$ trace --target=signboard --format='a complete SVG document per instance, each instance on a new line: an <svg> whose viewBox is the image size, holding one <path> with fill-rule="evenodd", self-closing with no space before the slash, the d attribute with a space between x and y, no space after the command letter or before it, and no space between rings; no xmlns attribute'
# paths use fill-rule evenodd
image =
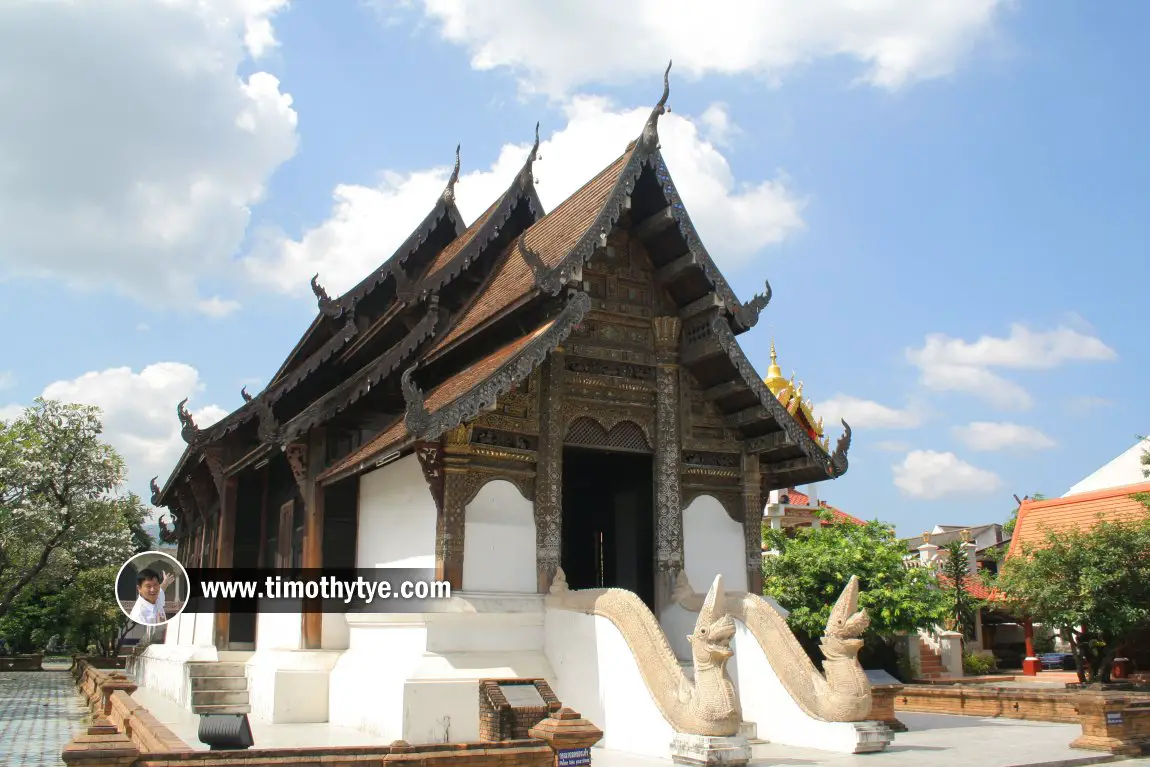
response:
<svg viewBox="0 0 1150 767"><path fill-rule="evenodd" d="M512 708L523 708L546 707L546 703L534 684L500 684L499 688Z"/></svg>
<svg viewBox="0 0 1150 767"><path fill-rule="evenodd" d="M562 749L558 750L558 763L557 767L588 767L591 763L591 757L590 748L581 748L579 749Z"/></svg>
<svg viewBox="0 0 1150 767"><path fill-rule="evenodd" d="M1123 723L1123 714L1120 712L1106 712L1106 725L1119 725Z"/></svg>
<svg viewBox="0 0 1150 767"><path fill-rule="evenodd" d="M877 670L865 670L864 672L872 686L889 685L901 685L902 683L896 678L884 670L879 669Z"/></svg>

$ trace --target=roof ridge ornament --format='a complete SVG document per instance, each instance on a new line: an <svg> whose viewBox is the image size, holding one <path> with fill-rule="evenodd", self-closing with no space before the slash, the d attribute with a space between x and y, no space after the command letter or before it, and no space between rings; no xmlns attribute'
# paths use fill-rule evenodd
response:
<svg viewBox="0 0 1150 767"><path fill-rule="evenodd" d="M536 161L542 159L538 153L540 145L540 137L539 133L540 123L541 122L537 121L535 127L534 143L529 151L526 161L517 178L518 183L523 187L540 183L534 177L533 170L533 166Z"/></svg>
<svg viewBox="0 0 1150 767"><path fill-rule="evenodd" d="M526 231L517 240L517 250L532 272L535 286L538 290L554 295L558 294L566 281L563 275L563 268L549 268L537 252L526 245Z"/></svg>
<svg viewBox="0 0 1150 767"><path fill-rule="evenodd" d="M445 204L451 204L455 202L455 187L459 180L461 164L460 154L461 144L457 144L455 164L446 186L442 194L442 199Z"/></svg>
<svg viewBox="0 0 1150 767"><path fill-rule="evenodd" d="M669 96L669 73L672 63L669 59L663 78L664 87L662 95L652 111L644 127L639 143L648 151L660 149L657 125L659 117L663 114L671 111L667 103Z"/></svg>
<svg viewBox="0 0 1150 767"><path fill-rule="evenodd" d="M254 399L251 394L247 392L246 385L241 387L241 396L245 403L250 402Z"/></svg>
<svg viewBox="0 0 1150 767"><path fill-rule="evenodd" d="M151 496L150 500L152 505L157 507L161 506L160 500L161 500L162 491L158 484L157 485L158 476L154 476L150 481Z"/></svg>

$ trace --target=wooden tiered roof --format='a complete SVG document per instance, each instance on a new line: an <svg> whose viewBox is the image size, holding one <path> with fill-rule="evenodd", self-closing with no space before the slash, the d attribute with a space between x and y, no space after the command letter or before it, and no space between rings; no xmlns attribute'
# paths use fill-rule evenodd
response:
<svg viewBox="0 0 1150 767"><path fill-rule="evenodd" d="M666 73L663 94L638 137L617 159L546 216L535 190L532 169L539 145L538 132L526 162L504 194L467 228L453 203L460 162L434 208L403 245L358 286L334 300L312 279L320 313L265 390L215 425L199 430L181 403L179 409L187 450L165 486L154 490L153 504L168 505L180 476L192 473L205 458L220 471L237 471L321 425L349 425L378 435L322 472L321 479L330 482L376 465L386 456L442 434L471 419L528 376L570 333L593 307L580 279L583 265L603 248L612 229L626 226L652 253L656 284L675 302L683 325L680 362L696 380L750 453L758 454L772 490L840 476L847 470L848 425L834 452L829 452L768 388L735 338L754 326L770 298L770 287L747 303L740 302L704 247L687 213L660 152L656 123L665 110L669 89Z"/></svg>

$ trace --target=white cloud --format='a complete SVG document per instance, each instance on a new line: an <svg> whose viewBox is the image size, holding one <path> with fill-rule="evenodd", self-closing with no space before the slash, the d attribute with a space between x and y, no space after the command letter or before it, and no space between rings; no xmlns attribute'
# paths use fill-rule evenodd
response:
<svg viewBox="0 0 1150 767"><path fill-rule="evenodd" d="M734 123L730 115L727 105L720 103L711 103L699 117L699 122L705 129L706 138L713 143L720 146L729 146L733 138L742 133L742 129Z"/></svg>
<svg viewBox="0 0 1150 767"><path fill-rule="evenodd" d="M1057 442L1036 428L1008 422L973 422L965 426L953 428L955 436L970 449L981 451L994 451L1009 448L1015 448L1039 450L1054 448Z"/></svg>
<svg viewBox="0 0 1150 767"><path fill-rule="evenodd" d="M334 296L350 288L391 254L427 214L448 179L450 164L410 173L384 172L379 186L339 185L334 191L335 202L330 217L295 240L279 232L266 232L244 261L250 277L282 292L310 296L309 278L319 271L321 284ZM660 117L659 129L663 153L685 204L705 243L722 268L737 267L764 247L779 242L805 227L801 214L805 202L792 193L784 176L749 184L737 184L726 158L709 142L702 138L696 123L675 113ZM582 96L573 99L565 106L567 125L542 142L534 173L539 182L538 191L547 211L556 206L623 152L628 142L638 137L652 105L620 111L603 98ZM465 219L472 222L507 188L527 157L531 142L504 145L495 163L488 169L467 171L466 146L463 153L463 172L456 190L457 202Z"/></svg>
<svg viewBox="0 0 1150 767"><path fill-rule="evenodd" d="M746 73L774 79L793 67L821 58L851 58L867 67L862 80L891 90L913 81L947 75L992 28L996 13L1008 0L889 0L877 4L848 0L760 1L728 0L700 3L683 0L634 0L623 9L614 0L557 0L543 4L530 0L422 0L423 14L437 23L441 38L467 49L474 69L510 68L525 88L558 96L591 83L620 83L636 77L650 78L654 69L673 57L677 70L695 78L708 74L733 75ZM406 7L411 0L375 0L375 6Z"/></svg>
<svg viewBox="0 0 1150 767"><path fill-rule="evenodd" d="M276 77L260 69L242 77L236 72L275 44L271 19L288 0L212 0L155 2L151 0L83 0L75 2L0 2L0 113L20 117L0 121L0 229L0 274L59 279L78 289L112 289L154 305L189 308L217 315L233 305L228 300L200 294L199 279L228 265L247 229L251 207L262 199L269 176L297 150L296 114Z"/></svg>
<svg viewBox="0 0 1150 767"><path fill-rule="evenodd" d="M902 462L893 466L894 484L908 496L926 500L936 500L947 496L964 495L984 495L1002 487L1002 480L993 472L975 467L961 460L952 452L939 452L927 450L909 452Z"/></svg>
<svg viewBox="0 0 1150 767"><path fill-rule="evenodd" d="M10 422L19 418L23 414L25 407L18 405L7 405L3 406L0 406L0 422Z"/></svg>
<svg viewBox="0 0 1150 767"><path fill-rule="evenodd" d="M1118 354L1098 338L1068 327L1060 327L1052 331L1035 332L1020 324L1014 324L1008 337L982 336L973 343L939 334L928 335L922 348L906 350L908 359L920 369L922 383L929 388L941 391L959 391L976 395L999 407L1010 409L1029 408L1033 400L1024 388L994 372L990 368L1022 370L1050 370L1070 362L1094 362L1115 360Z"/></svg>
<svg viewBox="0 0 1150 767"><path fill-rule="evenodd" d="M894 408L872 401L837 393L835 396L816 405L814 411L825 419L827 423L837 423L844 419L854 428L905 429L918 427L922 423L923 415L913 408L900 409Z"/></svg>
<svg viewBox="0 0 1150 767"><path fill-rule="evenodd" d="M0 371L0 391L14 387L16 383L16 377L11 371Z"/></svg>
<svg viewBox="0 0 1150 767"><path fill-rule="evenodd" d="M893 440L888 440L884 441L878 441L872 445L876 449L885 452L907 452L910 448L910 444L906 442Z"/></svg>
<svg viewBox="0 0 1150 767"><path fill-rule="evenodd" d="M204 388L196 368L174 361L151 364L137 373L126 367L88 372L74 379L53 382L42 391L43 398L94 405L101 408L106 441L114 447L125 461L128 469L127 486L147 500L150 496L148 480L158 474L162 483L186 447L180 435L180 424L176 412L177 403L186 397L190 398L188 406L198 426L205 427L227 415L229 411L212 404L195 407L196 397ZM12 405L0 409L0 418L20 416L24 407Z"/></svg>

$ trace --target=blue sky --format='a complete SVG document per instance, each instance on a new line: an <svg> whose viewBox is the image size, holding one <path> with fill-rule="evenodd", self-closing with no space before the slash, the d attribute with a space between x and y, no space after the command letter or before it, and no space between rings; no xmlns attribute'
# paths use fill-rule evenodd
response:
<svg viewBox="0 0 1150 767"><path fill-rule="evenodd" d="M8 327L0 370L0 417L43 393L104 406L110 438L129 460L131 487L142 492L152 474L166 475L181 450L174 404L186 395L202 424L239 406L241 385L258 392L314 315L309 276L338 293L386 257L429 209L462 142L461 208L472 219L509 183L541 121L540 195L550 209L625 148L659 94L662 66L673 57L671 109L660 130L670 169L709 249L744 300L770 279L775 298L743 346L764 373L772 335L785 372L795 371L828 423L844 415L855 430L850 473L820 490L823 498L857 516L893 521L904 536L934 525L1005 520L1015 493L1060 494L1150 430L1145 384L1150 366L1141 309L1150 272L1145 222L1150 220L1150 114L1143 94L1150 55L1137 41L1150 12L1141 2L893 2L863 10L841 0L792 5L724 2L711 14L640 1L622 20L609 2L559 3L531 13L529 0L288 3L284 0L213 0L199 5L120 0L108 6L17 3L0 8L0 81L0 109L28 119L0 127L0 232L0 316Z"/></svg>

